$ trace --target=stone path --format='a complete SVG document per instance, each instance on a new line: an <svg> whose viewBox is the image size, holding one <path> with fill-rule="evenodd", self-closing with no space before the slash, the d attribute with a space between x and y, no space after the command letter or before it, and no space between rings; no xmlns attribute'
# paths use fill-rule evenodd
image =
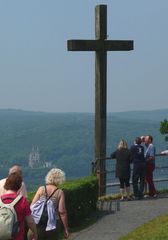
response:
<svg viewBox="0 0 168 240"><path fill-rule="evenodd" d="M108 214L101 218L93 225L88 228L77 233L71 235L70 240L116 240L120 237L128 233L144 223L160 215L168 214L168 196L163 196L155 199L151 199L132 201L127 201L121 202L120 207L120 211L114 213Z"/></svg>

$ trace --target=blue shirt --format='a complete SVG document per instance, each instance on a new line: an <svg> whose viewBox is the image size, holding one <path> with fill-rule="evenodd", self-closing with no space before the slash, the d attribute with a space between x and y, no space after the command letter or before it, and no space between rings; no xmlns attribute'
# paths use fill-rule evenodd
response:
<svg viewBox="0 0 168 240"><path fill-rule="evenodd" d="M147 161L147 163L155 164L155 148L153 144L152 143L148 145L145 153L145 157ZM150 157L152 157L154 158L148 161L149 156Z"/></svg>

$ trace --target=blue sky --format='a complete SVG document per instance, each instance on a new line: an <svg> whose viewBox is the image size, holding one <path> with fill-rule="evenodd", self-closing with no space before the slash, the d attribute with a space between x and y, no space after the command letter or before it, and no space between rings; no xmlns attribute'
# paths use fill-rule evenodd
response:
<svg viewBox="0 0 168 240"><path fill-rule="evenodd" d="M167 108L168 70L168 32L167 28L168 16L168 0L140 0L142 1L129 0L125 1L121 0L98 1L92 0L63 0L59 1L55 0L31 0L27 1L23 0L0 0L0 108L10 108L39 111L58 112L94 112L95 82L95 52L67 52L67 39L95 39L95 6L99 4L107 4L108 20L108 39L120 40L129 39L134 40L134 51L126 52L108 52L107 80L108 86L107 107L109 112L133 110L150 110L154 109Z"/></svg>

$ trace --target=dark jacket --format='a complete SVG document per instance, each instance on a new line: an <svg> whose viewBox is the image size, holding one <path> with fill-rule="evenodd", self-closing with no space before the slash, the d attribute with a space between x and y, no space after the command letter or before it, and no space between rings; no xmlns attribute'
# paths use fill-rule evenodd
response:
<svg viewBox="0 0 168 240"><path fill-rule="evenodd" d="M134 144L133 147L132 145L130 149L131 153L131 162L134 164L145 164L144 151L144 147L142 145L138 144Z"/></svg>
<svg viewBox="0 0 168 240"><path fill-rule="evenodd" d="M130 152L128 149L122 148L123 149L118 149L114 152L111 154L111 158L115 158L116 160L116 177L123 178L130 178L130 161L131 157Z"/></svg>

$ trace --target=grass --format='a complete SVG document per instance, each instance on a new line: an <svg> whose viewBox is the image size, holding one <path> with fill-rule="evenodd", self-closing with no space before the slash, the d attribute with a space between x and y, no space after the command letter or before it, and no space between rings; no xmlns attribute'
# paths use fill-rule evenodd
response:
<svg viewBox="0 0 168 240"><path fill-rule="evenodd" d="M105 195L98 198L99 201L107 201L119 199L121 196L118 192L117 194Z"/></svg>
<svg viewBox="0 0 168 240"><path fill-rule="evenodd" d="M119 240L157 240L167 240L168 238L168 215L164 215L166 216L160 216L139 227L127 235L123 237L119 238Z"/></svg>
<svg viewBox="0 0 168 240"><path fill-rule="evenodd" d="M118 199L121 197L120 193L115 193L117 194L111 194L102 196L97 199L100 201L108 201ZM157 193L161 195L164 194L168 194L168 189L162 189L164 190L159 190ZM133 193L129 194L132 196L133 196Z"/></svg>

